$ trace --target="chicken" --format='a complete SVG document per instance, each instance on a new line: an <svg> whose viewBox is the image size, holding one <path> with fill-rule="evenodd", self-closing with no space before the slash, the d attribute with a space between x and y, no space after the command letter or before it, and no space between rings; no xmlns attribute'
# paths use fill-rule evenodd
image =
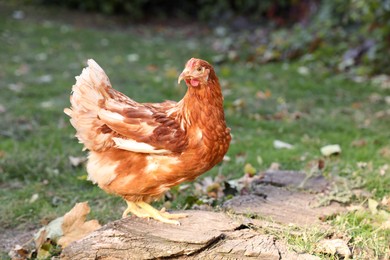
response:
<svg viewBox="0 0 390 260"><path fill-rule="evenodd" d="M89 152L87 166L88 178L106 192L118 195L125 199L128 207L121 217L125 217L130 213L143 218L152 218L169 224L180 224L177 219L187 216L183 214L173 214L153 208L149 203L159 198L172 187L186 181L190 181L209 170L221 161L228 149L231 139L230 130L226 125L223 107L223 98L219 81L213 68L209 63L201 59L191 58L178 78L178 85L183 79L187 86L187 92L180 102L167 101L160 103L138 103L113 88L103 69L92 59L88 60L88 65L77 78L70 97L71 108L65 108L64 112L70 117L70 122L76 130L76 136Z"/></svg>

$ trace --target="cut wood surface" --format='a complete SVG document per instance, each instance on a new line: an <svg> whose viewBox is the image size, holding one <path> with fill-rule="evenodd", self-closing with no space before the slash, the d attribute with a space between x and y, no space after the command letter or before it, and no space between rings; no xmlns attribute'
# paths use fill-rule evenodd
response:
<svg viewBox="0 0 390 260"><path fill-rule="evenodd" d="M285 245L276 242L273 236L260 234L248 229L241 229L241 224L223 213L200 211L186 211L190 217L181 220L182 226L175 226L158 222L153 220L148 220L131 217L113 222L94 232L82 239L73 243L62 251L62 259L160 259L164 258L193 259L247 259L251 258L268 259L318 259L310 255L301 255L287 250Z"/></svg>
<svg viewBox="0 0 390 260"><path fill-rule="evenodd" d="M194 211L184 211L190 216L180 220L181 225L177 226L161 223L156 221L131 217L115 221L106 225L82 239L71 244L62 251L61 258L66 259L161 259L165 258L174 259L320 259L316 256L305 254L299 254L290 250L283 241L279 241L271 235L263 234L257 231L262 228L258 219L248 218L254 215L259 216L270 223L304 225L321 225L321 217L339 212L341 208L337 203L326 207L314 207L315 201L315 192L324 191L329 186L325 179L318 177L304 181L305 175L299 172L275 172L266 172L264 177L253 186L253 194L238 196L227 202L223 206L228 212ZM258 226L254 229L247 228L254 225ZM306 186L306 190L301 189Z"/></svg>
<svg viewBox="0 0 390 260"><path fill-rule="evenodd" d="M300 226L318 224L322 224L321 219L328 215L332 215L341 211L342 207L337 203L332 203L331 205L324 207L317 207L315 195L305 192L292 191L272 186L262 186L257 188L257 192L249 195L238 196L228 201L224 204L224 208L232 211L237 214L250 214L255 215L274 221L285 224L295 224Z"/></svg>
<svg viewBox="0 0 390 260"><path fill-rule="evenodd" d="M252 193L248 195L237 196L223 204L223 207L238 214L247 214L256 215L274 221L285 224L294 224L302 226L315 224L322 225L321 219L325 216L334 214L343 211L343 207L337 203L333 203L328 206L320 207L318 205L317 192L324 192L329 188L330 184L323 176L316 176L312 178L306 179L306 175L302 172L292 171L268 171L252 188Z"/></svg>

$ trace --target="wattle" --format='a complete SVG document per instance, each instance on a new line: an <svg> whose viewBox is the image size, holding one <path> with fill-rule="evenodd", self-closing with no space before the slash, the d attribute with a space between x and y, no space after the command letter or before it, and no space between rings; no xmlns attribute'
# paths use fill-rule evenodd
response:
<svg viewBox="0 0 390 260"><path fill-rule="evenodd" d="M195 79L191 79L190 82L191 85L195 87L197 87L199 84L200 83L199 80Z"/></svg>

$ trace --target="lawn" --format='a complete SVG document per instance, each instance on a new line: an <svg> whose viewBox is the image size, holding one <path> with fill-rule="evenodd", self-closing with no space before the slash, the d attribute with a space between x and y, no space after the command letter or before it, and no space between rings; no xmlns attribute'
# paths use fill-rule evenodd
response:
<svg viewBox="0 0 390 260"><path fill-rule="evenodd" d="M205 30L206 25L186 24L179 28L162 25L128 25L105 22L106 17L87 16L82 23L83 14L56 17L48 10L25 8L22 17L13 11L20 9L0 3L0 131L0 232L35 229L68 212L76 202L89 201L92 216L103 224L120 218L125 205L122 199L107 194L86 180L84 165L74 166L68 158L86 156L74 136L75 132L62 110L68 106L71 87L89 58L95 59L106 71L114 87L139 102L159 102L167 99L179 101L186 91L184 85L177 85L177 78L187 60L192 57L199 57L212 62L218 54L211 47L213 37L212 30ZM240 178L244 173L244 166L249 163L259 172L266 170L273 163L278 163L281 169L296 170L309 170L310 164L321 159L325 160L324 176L337 176L346 180L350 186L367 190L371 199L379 202L378 209L389 212L389 203L380 203L390 198L390 126L389 103L390 90L366 81L359 83L351 81L341 74L335 74L325 69L298 62L260 65L237 62L226 62L214 65L223 87L227 120L233 134L233 140L227 155L230 159L203 176L214 176L219 172L229 179ZM332 224L352 238L351 247L362 248L356 255L381 257L388 256L389 229L377 228L383 222L369 209L363 212L351 212L333 220ZM321 155L320 148L329 144L339 144L342 150L341 155L325 158ZM184 196L179 196L173 203L173 208L189 208L187 199L194 192L190 188ZM276 149L273 144L276 139L293 145L294 149ZM349 201L367 207L367 197L353 195ZM289 239L293 247L300 241ZM374 242L367 242L374 231Z"/></svg>

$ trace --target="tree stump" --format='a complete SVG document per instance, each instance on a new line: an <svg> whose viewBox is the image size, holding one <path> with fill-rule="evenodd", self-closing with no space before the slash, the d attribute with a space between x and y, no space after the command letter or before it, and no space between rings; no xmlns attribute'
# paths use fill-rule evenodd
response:
<svg viewBox="0 0 390 260"><path fill-rule="evenodd" d="M238 196L226 202L223 206L230 213L202 211L185 211L190 216L181 220L181 226L177 226L161 223L154 220L149 220L132 217L115 221L106 225L82 239L72 243L63 249L61 257L65 259L172 259L320 259L315 256L307 254L299 254L290 250L283 242L275 239L272 235L262 234L247 227L254 225L258 230L266 224L273 225L294 224L298 226L311 225L322 225L320 218L326 215L334 214L342 209L337 203L326 207L313 207L315 200L315 192L322 192L328 188L329 184L322 176L306 180L306 175L300 172L284 171L265 172L264 177L253 186L252 194ZM265 220L247 218L256 214ZM306 187L306 191L302 189Z"/></svg>
<svg viewBox="0 0 390 260"><path fill-rule="evenodd" d="M319 259L310 255L302 255L289 251L282 243L276 243L273 236L260 234L242 227L240 223L233 220L227 214L204 211L186 211L189 217L181 220L181 226L175 226L158 222L153 220L147 220L134 217L118 220L108 224L84 238L71 244L62 251L61 259L162 259L166 258L185 259L308 259Z"/></svg>

